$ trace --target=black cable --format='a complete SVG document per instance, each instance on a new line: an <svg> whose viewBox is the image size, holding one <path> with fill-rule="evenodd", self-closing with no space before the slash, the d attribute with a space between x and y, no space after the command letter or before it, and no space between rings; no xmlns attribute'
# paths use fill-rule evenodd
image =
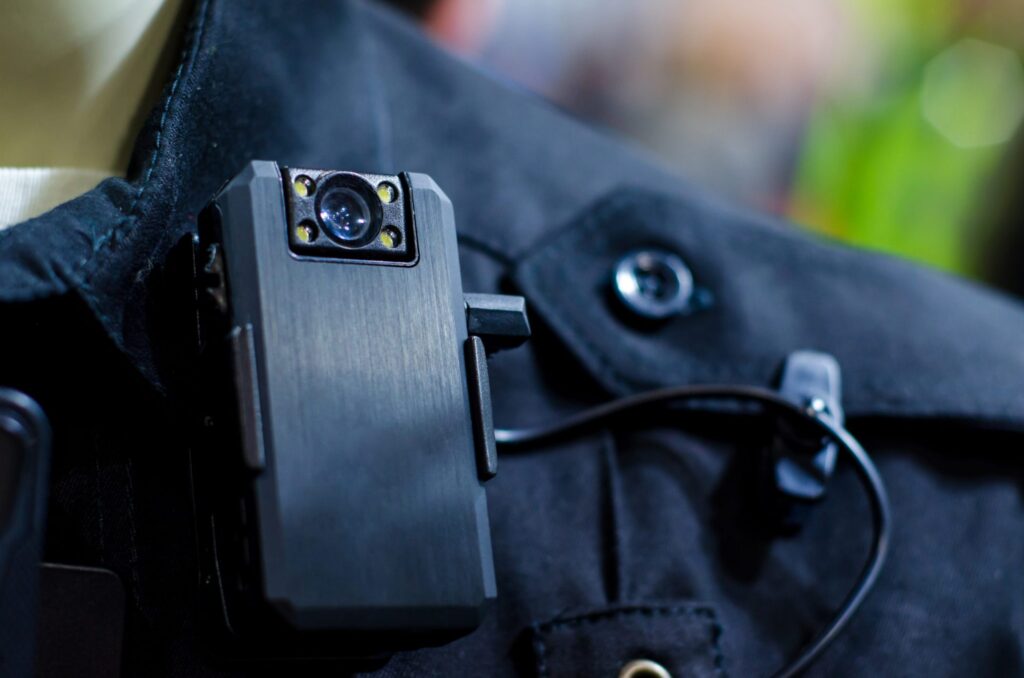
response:
<svg viewBox="0 0 1024 678"><path fill-rule="evenodd" d="M788 678L803 672L831 644L857 611L875 583L886 558L891 534L891 515L887 493L880 475L868 454L851 434L817 410L793 403L774 391L757 387L708 385L664 388L621 398L586 410L552 425L523 429L495 429L496 442L506 448L525 448L580 431L605 419L621 416L638 409L674 402L700 400L708 401L717 400L742 401L756 403L766 408L802 418L833 440L852 459L871 506L874 536L869 556L856 581L832 619L799 654L775 674L773 678Z"/></svg>

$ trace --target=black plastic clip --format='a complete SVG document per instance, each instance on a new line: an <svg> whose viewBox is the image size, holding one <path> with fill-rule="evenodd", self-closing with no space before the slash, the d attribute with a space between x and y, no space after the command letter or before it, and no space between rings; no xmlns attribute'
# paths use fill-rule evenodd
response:
<svg viewBox="0 0 1024 678"><path fill-rule="evenodd" d="M835 468L837 453L837 446L799 421L784 418L779 420L769 452L772 485L777 502L782 509L783 521L788 527L798 528L802 507L822 499ZM779 384L779 391L784 397L805 408L815 416L826 416L839 426L843 425L844 415L841 403L841 374L838 362L829 354L811 351L797 351L790 354L784 363Z"/></svg>
<svg viewBox="0 0 1024 678"><path fill-rule="evenodd" d="M488 354L502 350L516 347L524 343L531 335L524 297L515 295L485 294L468 293L464 295L466 309L468 333L481 338Z"/></svg>
<svg viewBox="0 0 1024 678"><path fill-rule="evenodd" d="M527 340L531 332L526 311L524 298L520 296L487 294L464 294L469 337L466 343L465 359L478 460L478 470L481 480L493 478L497 471L497 454L491 410L490 386L486 360L486 356L497 351L518 346Z"/></svg>

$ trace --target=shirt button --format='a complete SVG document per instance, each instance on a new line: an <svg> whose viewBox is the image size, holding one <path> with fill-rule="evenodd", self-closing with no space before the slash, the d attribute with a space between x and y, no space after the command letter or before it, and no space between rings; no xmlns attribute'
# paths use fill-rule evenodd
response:
<svg viewBox="0 0 1024 678"><path fill-rule="evenodd" d="M672 678L671 673L660 664L651 660L645 659L633 660L624 665L618 674L618 678Z"/></svg>
<svg viewBox="0 0 1024 678"><path fill-rule="evenodd" d="M615 269L614 280L614 289L617 297L628 310L645 319L661 320L688 311L694 291L693 274L680 257L672 253L658 249L644 249L631 252L620 259Z"/></svg>

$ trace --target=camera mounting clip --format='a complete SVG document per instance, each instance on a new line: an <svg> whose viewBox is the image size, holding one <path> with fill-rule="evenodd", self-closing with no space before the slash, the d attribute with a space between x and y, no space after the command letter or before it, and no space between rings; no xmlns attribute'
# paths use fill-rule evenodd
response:
<svg viewBox="0 0 1024 678"><path fill-rule="evenodd" d="M519 346L527 340L531 334L524 298L520 296L488 294L467 294L463 295L465 300L467 328L469 335L465 350L466 366L477 456L478 472L482 480L493 478L497 471L497 454L494 432L488 371L486 361L487 355L502 350Z"/></svg>

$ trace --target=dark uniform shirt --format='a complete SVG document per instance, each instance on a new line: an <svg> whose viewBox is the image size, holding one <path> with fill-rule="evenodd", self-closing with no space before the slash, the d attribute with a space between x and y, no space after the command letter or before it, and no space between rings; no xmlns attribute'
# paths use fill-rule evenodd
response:
<svg viewBox="0 0 1024 678"><path fill-rule="evenodd" d="M167 302L166 255L216 189L254 157L293 166L428 173L455 204L465 290L524 294L536 333L526 347L500 354L490 363L496 425L504 427L549 423L592 403L658 386L709 383L773 385L788 354L804 348L831 353L843 368L842 402L850 429L874 456L891 495L894 525L889 561L865 606L810 672L815 675L1018 675L1024 673L1024 510L1021 463L1024 409L1024 308L999 294L892 258L845 249L698 193L618 144L439 51L405 21L361 2L298 3L203 0L197 3L180 64L138 140L128 180L114 179L45 215L0 232L0 381L34 395L47 411L55 431L45 560L112 569L127 595L122 674L200 676L246 671L207 662L196 638L196 569L188 470L189 437L176 383L181 346ZM378 672L383 676L614 676L630 659L654 659L676 676L765 675L780 666L828 620L861 568L871 533L866 499L845 461L795 533L783 533L765 517L758 490L758 463L772 424L744 412L686 412L619 423L528 452L504 455L488 491L500 602L479 631L444 647L399 654ZM701 302L659 323L642 322L610 293L615 266L638 247L678 256L690 269ZM61 651L43 636L39 643L52 662ZM303 667L285 665L273 671L296 676Z"/></svg>

